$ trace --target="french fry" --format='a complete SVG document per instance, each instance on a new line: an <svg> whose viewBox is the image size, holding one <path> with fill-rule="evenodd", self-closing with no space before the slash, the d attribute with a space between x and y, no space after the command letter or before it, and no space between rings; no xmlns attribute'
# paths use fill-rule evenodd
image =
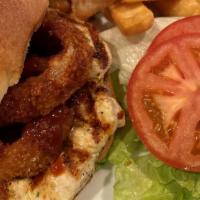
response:
<svg viewBox="0 0 200 200"><path fill-rule="evenodd" d="M147 8L143 3L139 2L137 3L119 3L113 4L110 8L111 15L113 19L113 21L117 24L121 31L123 33L126 35L131 35L143 32L150 28L152 25L154 21L154 17L152 11Z"/></svg>
<svg viewBox="0 0 200 200"><path fill-rule="evenodd" d="M167 16L186 16L199 15L200 13L200 1L198 0L159 0L155 2L156 7L161 14Z"/></svg>
<svg viewBox="0 0 200 200"><path fill-rule="evenodd" d="M72 0L71 2L72 6L72 10L74 15L75 16L80 19L85 20L86 20L90 17L94 15L98 12L102 10L111 5L116 0Z"/></svg>

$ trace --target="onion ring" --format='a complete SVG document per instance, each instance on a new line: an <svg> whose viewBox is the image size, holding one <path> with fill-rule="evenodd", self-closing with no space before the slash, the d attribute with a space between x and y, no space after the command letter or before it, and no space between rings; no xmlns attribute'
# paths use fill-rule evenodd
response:
<svg viewBox="0 0 200 200"><path fill-rule="evenodd" d="M73 111L65 106L63 106L53 111L48 115L25 125L22 131L22 137L16 141L11 144L0 144L0 183L11 180L14 178L18 178L31 177L35 176L42 172L58 157L62 150L64 142L67 138L67 134L69 133L72 126L73 120Z"/></svg>
<svg viewBox="0 0 200 200"><path fill-rule="evenodd" d="M47 39L44 34L41 40L40 36L43 34L37 33L33 36L31 43L31 47L32 45L34 50L31 51L25 61L24 69L23 70L22 79L24 79L28 78L32 76L36 76L40 74L46 70L49 64L49 57L57 51L59 51L60 46L59 45L59 41L55 41L57 40L51 38ZM82 32L88 32L90 39L88 38L92 44L90 44L94 47L92 66L93 64L91 71L94 71L95 75L92 77L95 79L97 75L97 78L102 79L104 75L107 71L111 63L111 56L108 48L104 41L99 37L99 35L94 26L88 23L87 24L83 24L79 22L73 21L73 23L77 25L81 30L82 28ZM40 54L42 54L42 56L37 54L37 50L40 49ZM98 71L100 75L102 76L98 77ZM45 43L43 42L46 41Z"/></svg>
<svg viewBox="0 0 200 200"><path fill-rule="evenodd" d="M49 35L58 39L62 48L57 54L49 57L48 65L46 70L38 76L29 78L23 82L9 89L8 92L3 99L0 108L0 126L16 123L26 123L41 116L43 116L47 114L59 105L63 104L73 93L87 82L90 78L90 70L92 66L92 62L94 51L84 34L77 28L71 20L58 15L50 15L44 22L41 30L45 30Z"/></svg>

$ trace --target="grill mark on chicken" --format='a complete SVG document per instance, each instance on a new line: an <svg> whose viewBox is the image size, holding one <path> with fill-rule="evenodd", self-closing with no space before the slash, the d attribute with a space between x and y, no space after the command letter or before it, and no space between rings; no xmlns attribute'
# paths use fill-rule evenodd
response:
<svg viewBox="0 0 200 200"><path fill-rule="evenodd" d="M80 177L80 173L79 166L85 162L89 159L90 159L90 154L86 151L84 151L80 149L74 149L72 145L68 145L67 147L66 145L62 153L52 165L51 164L50 170L54 176L59 176L67 170L77 179L81 178ZM42 174L33 179L32 184L32 189L34 190L40 183L43 179L44 178L44 174Z"/></svg>
<svg viewBox="0 0 200 200"><path fill-rule="evenodd" d="M89 125L94 128L94 131L92 132L93 138L96 143L99 143L101 139L100 132L101 134L102 130L107 131L105 130L109 129L109 124L101 124L103 123L99 120L95 111L94 104L94 100L91 94L91 90L94 89L96 84L92 82L88 82L85 86L76 92L72 97L69 102L70 106L72 106L75 110L76 121L79 120L85 123L91 124ZM105 88L101 87L99 87L95 89L96 91L96 93L104 91L105 93Z"/></svg>
<svg viewBox="0 0 200 200"><path fill-rule="evenodd" d="M103 69L107 67L109 63L109 59L107 51L106 51L104 43L102 41L99 36L97 31L96 31L95 27L90 24L87 24L88 29L92 38L96 51L93 56L95 58L99 60L99 63L101 63L101 66Z"/></svg>
<svg viewBox="0 0 200 200"><path fill-rule="evenodd" d="M90 156L88 152L78 149L68 148L67 148L66 148L64 152L64 161L65 165L71 173L72 175L78 179L80 178L80 172L78 166L79 168L80 164L82 164L89 159Z"/></svg>
<svg viewBox="0 0 200 200"><path fill-rule="evenodd" d="M124 111L120 111L117 115L118 119L120 120L124 118L125 116L124 115Z"/></svg>
<svg viewBox="0 0 200 200"><path fill-rule="evenodd" d="M32 178L32 180L31 187L33 191L40 183L43 179L45 175L45 173L43 172L38 175Z"/></svg>

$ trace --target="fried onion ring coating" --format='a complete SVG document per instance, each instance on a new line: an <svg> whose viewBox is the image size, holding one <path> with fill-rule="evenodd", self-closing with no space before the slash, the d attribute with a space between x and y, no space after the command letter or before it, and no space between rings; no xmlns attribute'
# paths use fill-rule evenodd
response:
<svg viewBox="0 0 200 200"><path fill-rule="evenodd" d="M67 137L67 135L70 131L73 121L73 111L66 107L62 106L54 111L48 115L25 125L22 131L22 137L15 142L11 144L0 144L0 183L4 181L12 180L13 178L17 178L30 177L35 176L42 172L58 157L61 152L63 147L64 141Z"/></svg>
<svg viewBox="0 0 200 200"><path fill-rule="evenodd" d="M62 48L57 54L49 57L47 69L41 74L35 77L31 77L19 84L9 89L8 92L3 99L0 108L0 126L16 123L26 123L41 116L44 116L50 112L56 107L64 103L73 93L87 82L90 78L90 70L92 66L92 62L94 51L84 34L77 28L71 20L58 15L56 16L50 17L45 20L40 30L45 30L49 35L49 37L57 38Z"/></svg>

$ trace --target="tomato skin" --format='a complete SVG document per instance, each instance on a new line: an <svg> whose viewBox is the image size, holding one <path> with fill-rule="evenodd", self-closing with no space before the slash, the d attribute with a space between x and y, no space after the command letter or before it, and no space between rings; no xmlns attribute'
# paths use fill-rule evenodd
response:
<svg viewBox="0 0 200 200"><path fill-rule="evenodd" d="M200 15L196 15L198 16L193 16L184 18L177 21L171 24L161 31L155 38L151 44L148 50L149 51L153 50L156 47L163 43L164 43L173 38L179 36L186 34L196 33L200 33Z"/></svg>
<svg viewBox="0 0 200 200"><path fill-rule="evenodd" d="M156 47L145 55L138 64L129 81L127 92L127 98L129 115L133 125L139 137L151 153L164 162L173 167L195 172L200 172L200 153L196 155L191 154L192 149L190 148L195 140L194 129L195 131L196 123L200 118L200 107L197 102L200 102L200 78L199 80L200 70L194 61L190 54L190 51L185 51L191 48L196 47L200 49L200 34L189 34L183 36L177 37ZM159 90L157 89L169 92L171 96L175 97L175 101L179 96L186 100L183 105L181 103L181 112L176 131L176 133L183 133L183 136L177 141L175 133L171 138L172 144L169 145L162 141L154 132L152 120L147 113L142 102L143 94L148 90L161 96ZM152 69L160 63L168 54L172 60L174 59L176 64L181 71L183 71L183 77L180 78L181 80L172 77L166 78L168 79L159 76L154 80L152 74ZM183 83L185 81L189 84L188 88ZM194 92L192 87L194 82L195 87ZM191 65L191 69L186 67ZM196 82L197 84L197 90L196 87ZM169 147L170 145L174 148Z"/></svg>

